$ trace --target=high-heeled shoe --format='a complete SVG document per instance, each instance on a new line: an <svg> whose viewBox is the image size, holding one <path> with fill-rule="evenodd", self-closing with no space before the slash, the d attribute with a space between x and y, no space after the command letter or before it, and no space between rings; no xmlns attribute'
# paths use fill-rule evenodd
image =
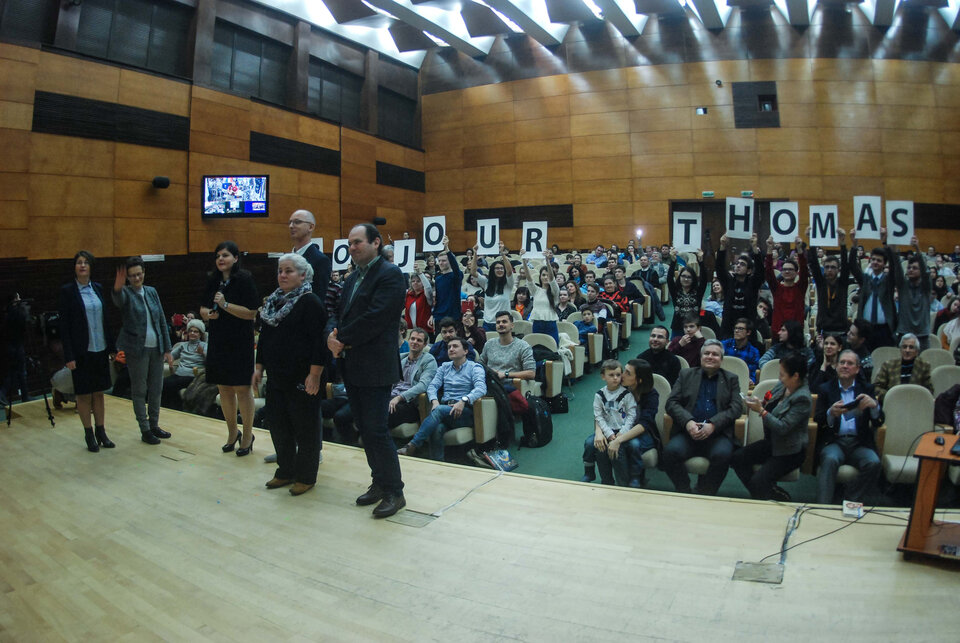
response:
<svg viewBox="0 0 960 643"><path fill-rule="evenodd" d="M234 450L236 444L240 441L242 434L240 430L237 430L236 436L234 440L222 446L222 451L225 453L230 452Z"/></svg>
<svg viewBox="0 0 960 643"><path fill-rule="evenodd" d="M251 440L249 446L245 448L237 448L236 453L237 457L242 457L250 454L253 450L253 446L255 439L255 435L251 435Z"/></svg>
<svg viewBox="0 0 960 643"><path fill-rule="evenodd" d="M88 451L96 453L99 452L99 448L94 432L93 428L88 428L84 427L85 436L85 440L87 447Z"/></svg>
<svg viewBox="0 0 960 643"><path fill-rule="evenodd" d="M97 443L104 448L115 448L116 445L109 439L105 432L105 427L101 426L97 426L95 429L95 435Z"/></svg>

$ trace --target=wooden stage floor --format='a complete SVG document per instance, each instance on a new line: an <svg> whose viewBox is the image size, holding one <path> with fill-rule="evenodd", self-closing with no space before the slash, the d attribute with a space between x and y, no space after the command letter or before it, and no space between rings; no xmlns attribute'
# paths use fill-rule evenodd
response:
<svg viewBox="0 0 960 643"><path fill-rule="evenodd" d="M409 519L424 519L490 480L440 517L420 526L377 520L353 501L368 485L368 470L361 450L326 444L317 487L301 498L262 487L274 470L261 459L273 450L268 434L258 430L254 454L243 459L219 451L227 432L220 422L164 410L160 423L174 434L159 447L140 443L129 401L107 397L107 427L118 448L88 454L73 407L55 413L58 426L50 428L42 401L16 406L13 426L0 425L0 641L110 640L331 641L443 640L447 641L772 640L957 640L960 577L956 565L904 562L896 550L906 518L872 514L859 523L788 552L782 585L731 580L736 561L756 561L778 550L794 506L609 488L488 471L403 458ZM841 527L834 508L805 513L791 545Z"/></svg>

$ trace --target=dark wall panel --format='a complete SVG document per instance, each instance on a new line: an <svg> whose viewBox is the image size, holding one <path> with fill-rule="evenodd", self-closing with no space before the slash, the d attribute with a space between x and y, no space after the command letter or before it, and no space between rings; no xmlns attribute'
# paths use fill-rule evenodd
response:
<svg viewBox="0 0 960 643"><path fill-rule="evenodd" d="M573 226L573 204L558 204L557 205L525 206L497 208L469 209L464 210L464 230L476 230L476 221L484 219L499 218L501 229L522 229L524 221L546 221L551 228Z"/></svg>
<svg viewBox="0 0 960 643"><path fill-rule="evenodd" d="M250 161L336 176L340 176L340 151L303 143L292 140L251 131L250 136Z"/></svg>
<svg viewBox="0 0 960 643"><path fill-rule="evenodd" d="M189 118L172 114L61 94L35 91L32 130L36 132L103 140L185 151L189 146Z"/></svg>
<svg viewBox="0 0 960 643"><path fill-rule="evenodd" d="M425 174L419 171L379 161L377 161L376 172L377 184L425 193Z"/></svg>

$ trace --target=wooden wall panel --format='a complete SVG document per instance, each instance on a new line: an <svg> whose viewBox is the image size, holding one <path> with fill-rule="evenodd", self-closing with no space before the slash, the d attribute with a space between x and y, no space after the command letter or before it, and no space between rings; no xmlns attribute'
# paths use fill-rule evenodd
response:
<svg viewBox="0 0 960 643"><path fill-rule="evenodd" d="M797 199L804 212L811 203L837 203L844 218L852 218L852 196L865 193L927 201L958 202L960 155L949 155L960 148L960 121L954 112L960 101L960 65L853 59L778 59L774 60L737 60L639 67L508 82L513 98L513 121L505 121L507 92L490 89L495 99L485 106L475 91L469 97L471 116L457 128L444 118L434 124L427 114L439 114L465 102L464 92L425 95L423 126L428 190L426 206L445 210L451 230L463 208L572 202L575 228L551 231L551 238L590 239L576 245L621 243L642 223L650 242L669 241L669 200L699 198L702 191L713 190L719 198L752 189L757 195ZM777 80L781 128L737 129L734 125L731 82ZM486 138L466 133L477 129L477 112L485 107L497 114L485 116ZM506 150L495 152L462 145L475 140ZM694 115L695 106L708 106L707 116Z"/></svg>

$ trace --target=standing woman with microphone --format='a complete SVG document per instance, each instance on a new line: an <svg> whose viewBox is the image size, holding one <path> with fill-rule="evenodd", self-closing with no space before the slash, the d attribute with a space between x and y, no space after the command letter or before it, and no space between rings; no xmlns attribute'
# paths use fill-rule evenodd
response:
<svg viewBox="0 0 960 643"><path fill-rule="evenodd" d="M240 251L234 241L223 241L215 249L216 270L210 273L204 293L200 313L208 328L208 345L206 363L206 382L218 384L222 411L228 427L228 442L222 446L223 453L232 452L239 440L236 456L246 456L252 451L254 438L252 431L254 412L254 399L251 381L254 369L254 323L259 303L259 296L252 276L248 271L239 269ZM237 415L238 405L243 423L242 435L237 426Z"/></svg>

